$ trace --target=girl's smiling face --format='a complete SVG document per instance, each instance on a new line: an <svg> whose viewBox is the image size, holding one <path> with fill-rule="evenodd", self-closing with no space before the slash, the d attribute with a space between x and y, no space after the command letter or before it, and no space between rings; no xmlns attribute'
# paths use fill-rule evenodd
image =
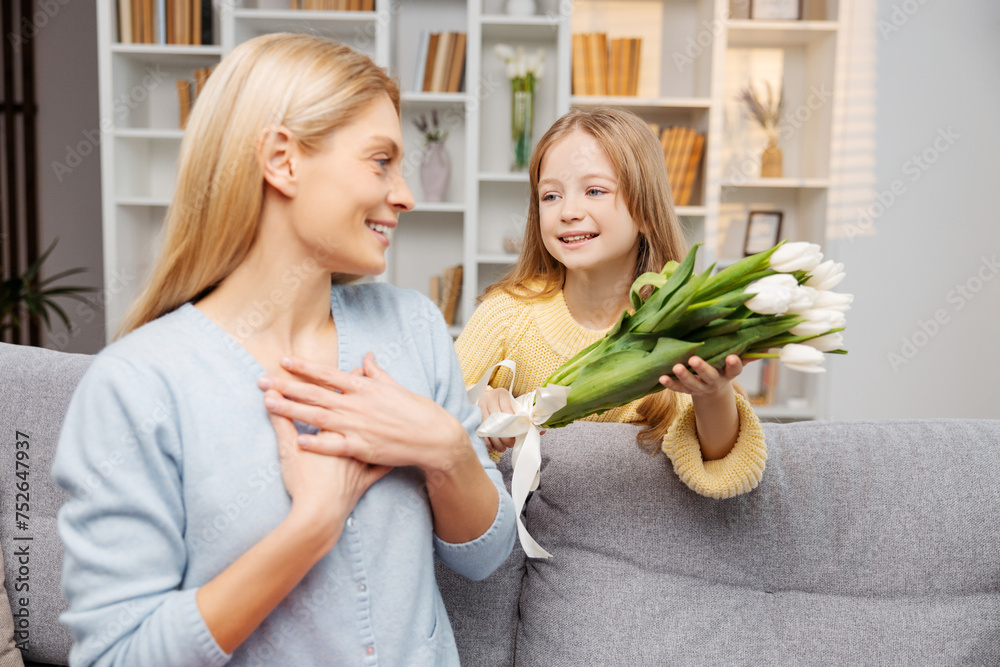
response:
<svg viewBox="0 0 1000 667"><path fill-rule="evenodd" d="M577 129L552 145L542 158L538 185L540 230L544 245L550 254L569 271L606 271L610 269L630 277L634 270L639 244L639 231L620 196L617 175L609 159L595 138L586 132Z"/></svg>
<svg viewBox="0 0 1000 667"><path fill-rule="evenodd" d="M298 185L294 203L293 232L305 246L315 248L318 244L324 252L311 254L324 257L323 263L332 272L360 275L374 275L384 271L386 250L399 213L414 208L413 198L401 175L402 143L400 121L389 98L384 96L375 101L353 121L335 131L318 152L299 155Z"/></svg>

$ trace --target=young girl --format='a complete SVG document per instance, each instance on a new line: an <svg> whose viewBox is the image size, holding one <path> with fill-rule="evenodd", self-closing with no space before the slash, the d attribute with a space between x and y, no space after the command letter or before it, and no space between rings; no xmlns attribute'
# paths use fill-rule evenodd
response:
<svg viewBox="0 0 1000 667"><path fill-rule="evenodd" d="M499 360L513 359L517 370L512 393L515 397L539 387L563 363L605 334L630 305L629 291L634 279L644 272L659 271L668 260L681 260L687 251L672 204L661 146L647 125L634 114L610 108L572 111L555 122L536 145L529 167L530 199L522 253L512 272L488 288L456 344L466 383L472 385ZM734 389L733 379L743 370L740 358L730 354L721 373L696 356L689 361L694 374L678 363L672 370L676 381L665 374L659 380L667 390L589 418L596 421L641 423L648 427L637 436L648 448L663 448L683 482L699 494L722 499L752 490L759 482L765 465L766 450L760 423L745 397ZM506 388L489 389L480 401L483 418L496 411L512 412ZM514 442L512 438L487 438L495 459ZM501 367L491 381L491 387L507 387L510 372Z"/></svg>
<svg viewBox="0 0 1000 667"><path fill-rule="evenodd" d="M468 403L452 341L435 306L417 294L380 284L349 285L345 277L379 274L398 214L414 205L400 171L402 148L398 88L370 59L347 48L310 36L281 34L252 38L222 60L199 99L183 139L175 198L168 215L164 244L151 281L124 324L125 336L98 354L73 396L61 436L52 475L71 495L58 517L65 553L63 588L71 606L61 619L73 632L72 665L459 665L454 639L434 577L434 553L466 577L484 578L506 558L515 538L512 503L475 430L480 412ZM319 422L323 440L346 443L347 455L323 455L298 447L295 420ZM392 378L369 353L388 349Z"/></svg>

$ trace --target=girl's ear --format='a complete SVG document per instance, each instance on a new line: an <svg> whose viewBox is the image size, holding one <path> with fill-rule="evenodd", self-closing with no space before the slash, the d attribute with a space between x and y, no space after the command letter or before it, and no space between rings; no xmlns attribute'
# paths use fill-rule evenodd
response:
<svg viewBox="0 0 1000 667"><path fill-rule="evenodd" d="M295 196L299 185L297 165L301 154L299 146L288 129L283 126L267 128L263 139L260 157L262 162L264 179L271 186L287 197L291 198Z"/></svg>

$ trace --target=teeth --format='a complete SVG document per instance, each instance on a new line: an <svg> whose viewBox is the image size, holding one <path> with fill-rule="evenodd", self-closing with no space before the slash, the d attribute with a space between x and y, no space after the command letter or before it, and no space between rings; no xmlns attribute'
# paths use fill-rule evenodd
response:
<svg viewBox="0 0 1000 667"><path fill-rule="evenodd" d="M364 224L370 228L377 232L381 233L389 237L391 229L388 225L381 224L368 221Z"/></svg>
<svg viewBox="0 0 1000 667"><path fill-rule="evenodd" d="M563 237L562 239L564 242L571 243L591 238L595 236L594 234L583 234L585 235L571 236Z"/></svg>

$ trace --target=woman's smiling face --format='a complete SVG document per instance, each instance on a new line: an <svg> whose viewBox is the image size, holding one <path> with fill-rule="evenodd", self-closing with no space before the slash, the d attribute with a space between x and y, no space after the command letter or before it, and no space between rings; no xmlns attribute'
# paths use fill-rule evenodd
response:
<svg viewBox="0 0 1000 667"><path fill-rule="evenodd" d="M293 205L293 231L306 246L321 245L323 262L331 272L358 275L375 275L385 271L385 253L400 212L413 209L414 199L401 174L402 138L399 118L388 96L377 99L349 123L336 130L318 152L300 154L298 169L298 186Z"/></svg>

